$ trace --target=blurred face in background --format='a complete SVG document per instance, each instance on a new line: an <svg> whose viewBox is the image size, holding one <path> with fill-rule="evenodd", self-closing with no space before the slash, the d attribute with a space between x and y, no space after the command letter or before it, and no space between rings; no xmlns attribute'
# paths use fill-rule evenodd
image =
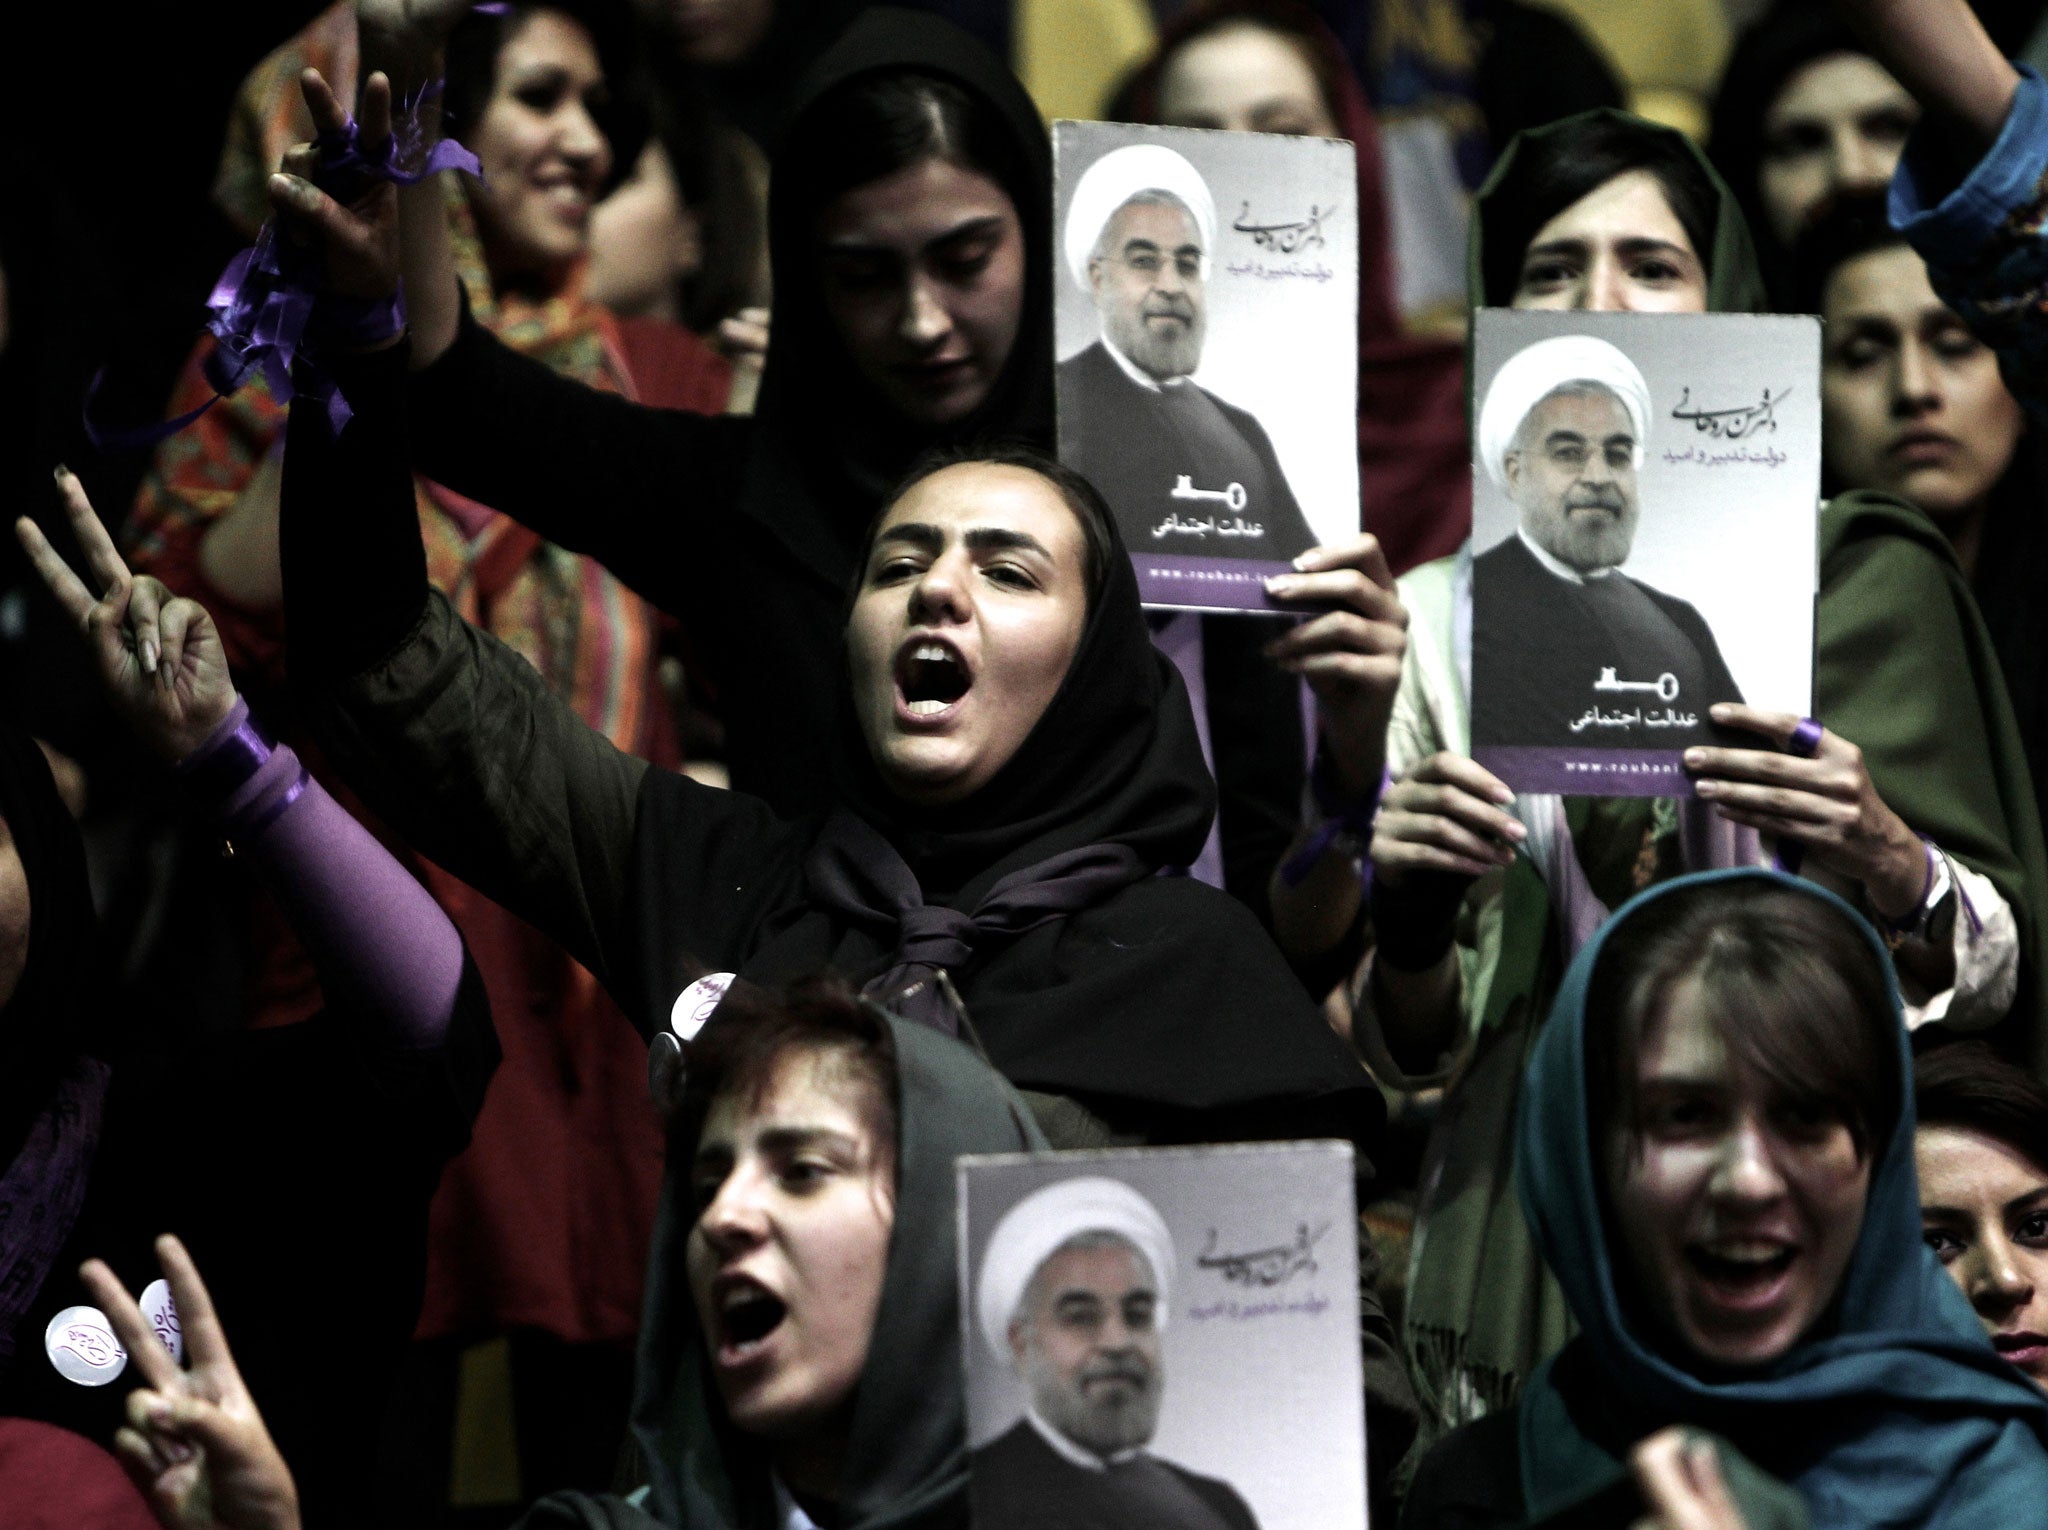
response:
<svg viewBox="0 0 2048 1530"><path fill-rule="evenodd" d="M506 39L498 53L493 89L468 140L483 169L483 181L468 183L479 234L494 278L554 282L588 248L592 211L612 166L611 149L593 114L605 101L606 84L593 41L581 25L558 11L539 10Z"/></svg>
<svg viewBox="0 0 2048 1530"><path fill-rule="evenodd" d="M2022 409L2003 384L1996 357L1934 293L1919 255L1904 245L1875 250L1842 263L1829 277L1823 293L1824 344L1822 376L1823 442L1828 468L1848 488L1886 491L1909 499L1940 521L1949 521L1978 508L2009 467L2025 424Z"/></svg>
<svg viewBox="0 0 2048 1530"><path fill-rule="evenodd" d="M590 260L585 279L585 296L623 317L649 316L672 321L678 320L680 284L698 270L702 261L702 245L697 216L685 205L661 141L650 138L630 174L593 210L590 227Z"/></svg>
<svg viewBox="0 0 2048 1530"><path fill-rule="evenodd" d="M1758 191L1771 234L1789 248L1824 206L1843 193L1880 191L1888 184L1920 108L1911 96L1875 60L1858 53L1839 53L1814 61L1792 75L1765 113Z"/></svg>
<svg viewBox="0 0 2048 1530"><path fill-rule="evenodd" d="M1159 77L1158 114L1161 123L1177 126L1330 138L1341 136L1333 114L1315 74L1299 47L1287 38L1255 22L1230 23L1190 40L1172 53Z"/></svg>
<svg viewBox="0 0 2048 1530"><path fill-rule="evenodd" d="M666 0L666 15L683 57L692 63L713 68L729 66L744 60L761 42L774 18L775 0Z"/></svg>

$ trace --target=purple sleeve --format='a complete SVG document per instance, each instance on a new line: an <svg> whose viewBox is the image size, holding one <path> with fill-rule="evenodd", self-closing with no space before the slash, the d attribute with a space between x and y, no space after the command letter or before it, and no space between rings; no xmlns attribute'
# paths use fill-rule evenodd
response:
<svg viewBox="0 0 2048 1530"><path fill-rule="evenodd" d="M292 748L262 743L250 723L247 703L238 698L235 709L211 737L177 767L240 856L254 862L278 895L292 927L307 949L325 992L371 1017L391 1049L414 1051L439 1046L452 1018L464 962L462 940L450 919L421 884L305 771Z"/></svg>

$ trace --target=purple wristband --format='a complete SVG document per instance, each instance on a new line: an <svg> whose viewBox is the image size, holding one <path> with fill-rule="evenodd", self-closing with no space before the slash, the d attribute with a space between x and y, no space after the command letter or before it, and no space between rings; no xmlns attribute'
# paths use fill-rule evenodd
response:
<svg viewBox="0 0 2048 1530"><path fill-rule="evenodd" d="M403 281L387 299L359 299L324 295L316 300L307 327L306 340L310 349L368 350L391 340L405 330L407 318Z"/></svg>
<svg viewBox="0 0 2048 1530"><path fill-rule="evenodd" d="M276 742L261 729L243 699L239 697L229 715L206 741L174 766L176 773L195 791L211 802L224 802L255 775L273 754Z"/></svg>
<svg viewBox="0 0 2048 1530"><path fill-rule="evenodd" d="M1930 836L1921 833L1925 859L1925 872L1921 891L1914 904L1902 919L1894 921L1872 906L1871 911L1881 928L1889 935L1902 938L1915 932L1926 913L1928 898L1934 887L1937 877L1936 850Z"/></svg>
<svg viewBox="0 0 2048 1530"><path fill-rule="evenodd" d="M1319 750L1310 772L1310 792L1324 818L1298 852L1286 859L1277 871L1283 885L1291 889L1300 885L1316 864L1343 835L1360 844L1370 838L1380 799L1392 781L1384 769L1380 781L1366 797L1353 801L1339 798L1328 779L1323 758ZM1370 861L1363 863L1367 889L1370 885Z"/></svg>

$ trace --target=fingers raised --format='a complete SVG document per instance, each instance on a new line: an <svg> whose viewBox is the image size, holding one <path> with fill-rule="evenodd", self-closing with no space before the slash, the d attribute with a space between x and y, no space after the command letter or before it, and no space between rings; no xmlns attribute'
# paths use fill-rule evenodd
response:
<svg viewBox="0 0 2048 1530"><path fill-rule="evenodd" d="M391 137L393 116L391 84L387 75L379 71L370 75L362 90L360 102L359 134L362 144L373 147L380 145Z"/></svg>
<svg viewBox="0 0 2048 1530"><path fill-rule="evenodd" d="M59 469L56 480L71 528L85 557L88 571L103 594L130 579L129 570L87 497L82 482L67 470Z"/></svg>
<svg viewBox="0 0 2048 1530"><path fill-rule="evenodd" d="M180 1369L144 1317L132 1296L104 1262L92 1258L81 1267L80 1278L94 1302L105 1314L118 1339L151 1387L161 1391L176 1385Z"/></svg>
<svg viewBox="0 0 2048 1530"><path fill-rule="evenodd" d="M95 598L34 523L25 516L17 519L15 527L17 538L44 583L65 613L76 624L83 627L96 605Z"/></svg>
<svg viewBox="0 0 2048 1530"><path fill-rule="evenodd" d="M317 133L341 132L346 126L349 116L318 69L308 68L300 74L301 91Z"/></svg>
<svg viewBox="0 0 2048 1530"><path fill-rule="evenodd" d="M195 1370L218 1367L235 1374L233 1359L206 1286L184 1245L175 1235L165 1234L156 1241L156 1253L170 1283L187 1353Z"/></svg>

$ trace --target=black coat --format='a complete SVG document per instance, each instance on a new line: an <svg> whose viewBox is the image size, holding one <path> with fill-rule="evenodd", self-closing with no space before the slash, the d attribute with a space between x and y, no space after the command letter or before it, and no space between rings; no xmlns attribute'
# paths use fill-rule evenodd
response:
<svg viewBox="0 0 2048 1530"><path fill-rule="evenodd" d="M1622 580L1670 623L1663 631L1639 635L1603 620L1577 587L1546 570L1517 535L1510 538L1473 561L1472 712L1474 746L1673 749L1720 741L1706 717L1711 703L1743 699L1705 620L1692 605L1614 571L1602 581ZM1606 713L1666 710L1667 703L1650 694L1594 690L1603 668L1617 668L1621 680L1654 680L1662 669L1686 677L1669 710L1698 717L1691 728L1572 729L1591 707ZM1663 642L1661 659L1648 645Z"/></svg>
<svg viewBox="0 0 2048 1530"><path fill-rule="evenodd" d="M1191 412L1173 408L1168 394L1140 387L1098 341L1056 367L1064 459L1103 492L1133 552L1288 561L1319 541L1308 525L1265 431L1254 416L1187 380L1174 387L1193 390L1214 407ZM1176 513L1184 520L1232 513L1214 501L1175 499L1171 492L1182 475L1198 490L1224 490L1234 480L1246 490L1242 518L1264 525L1264 537L1229 540L1180 534L1155 537L1155 529Z"/></svg>
<svg viewBox="0 0 2048 1530"><path fill-rule="evenodd" d="M1229 1484L1147 1454L1098 1472L1071 1463L1050 1447L1028 1420L1020 1420L1011 1430L975 1452L969 1458L975 1530L1258 1530L1257 1521L1241 1495Z"/></svg>

